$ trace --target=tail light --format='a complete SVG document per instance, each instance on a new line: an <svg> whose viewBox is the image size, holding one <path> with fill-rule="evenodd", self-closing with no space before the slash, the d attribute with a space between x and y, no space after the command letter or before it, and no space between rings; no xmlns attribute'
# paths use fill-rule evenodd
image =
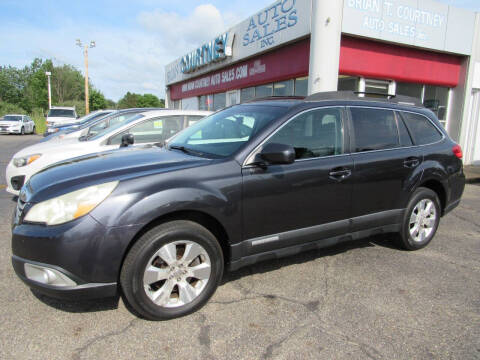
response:
<svg viewBox="0 0 480 360"><path fill-rule="evenodd" d="M452 151L455 156L459 159L462 159L463 155L462 149L460 145L455 145L454 147L453 145Z"/></svg>

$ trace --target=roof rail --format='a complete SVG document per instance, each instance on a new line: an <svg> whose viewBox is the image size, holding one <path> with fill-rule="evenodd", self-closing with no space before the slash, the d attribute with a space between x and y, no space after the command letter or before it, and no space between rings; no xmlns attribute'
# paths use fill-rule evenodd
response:
<svg viewBox="0 0 480 360"><path fill-rule="evenodd" d="M259 98L249 99L251 100L245 101L248 103L261 101L278 100L304 100L305 98L305 96L295 96L291 95L293 96L270 96Z"/></svg>
<svg viewBox="0 0 480 360"><path fill-rule="evenodd" d="M423 107L421 100L416 98L407 96L399 95L391 95L379 93L347 91L331 91L327 92L319 92L311 95L305 98L305 101L317 101L340 100L365 101L381 102L386 101L386 102L404 105L410 105L419 107Z"/></svg>

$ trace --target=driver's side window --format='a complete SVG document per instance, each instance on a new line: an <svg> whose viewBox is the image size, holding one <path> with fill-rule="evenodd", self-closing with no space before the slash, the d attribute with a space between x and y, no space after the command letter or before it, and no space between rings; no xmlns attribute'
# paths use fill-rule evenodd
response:
<svg viewBox="0 0 480 360"><path fill-rule="evenodd" d="M305 112L290 121L268 140L267 143L279 143L293 146L295 150L296 159L303 159L342 154L344 148L343 141L343 134L342 113L340 108L325 108Z"/></svg>

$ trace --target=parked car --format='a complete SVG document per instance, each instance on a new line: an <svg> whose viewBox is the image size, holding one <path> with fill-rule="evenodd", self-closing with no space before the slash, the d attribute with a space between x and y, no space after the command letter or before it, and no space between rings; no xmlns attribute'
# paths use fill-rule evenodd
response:
<svg viewBox="0 0 480 360"><path fill-rule="evenodd" d="M130 108L126 109L118 110L106 116L94 119L85 123L81 125L77 128L69 128L61 130L41 140L42 142L55 140L56 141L75 138L78 138L88 133L90 128L94 127L106 129L108 127L118 123L123 122L136 115L140 113L152 110L166 110L163 108Z"/></svg>
<svg viewBox="0 0 480 360"><path fill-rule="evenodd" d="M35 134L35 124L31 118L26 115L14 114L10 114L4 116L0 123L0 133L7 134L20 134L22 135L28 133Z"/></svg>
<svg viewBox="0 0 480 360"><path fill-rule="evenodd" d="M80 118L76 122L66 123L48 126L44 134L45 138L46 137L63 130L68 130L77 129L86 124L94 120L105 116L115 111L116 110L112 110L107 109L105 110L97 110L90 113Z"/></svg>
<svg viewBox="0 0 480 360"><path fill-rule="evenodd" d="M128 113L123 116L106 119L111 122L115 120L115 124L106 124L105 120L89 127L83 136L76 138L72 138L42 142L32 145L16 153L8 164L6 169L7 191L17 196L20 189L23 185L32 175L56 162L88 154L119 148L122 142L123 135L128 134L133 135L133 140L136 144L161 143L185 127L190 123L198 120L211 113L203 111L163 110L147 111L139 113Z"/></svg>
<svg viewBox="0 0 480 360"><path fill-rule="evenodd" d="M75 107L62 107L56 106L50 108L49 112L47 113L46 122L47 127L52 127L57 125L75 122L78 118Z"/></svg>
<svg viewBox="0 0 480 360"><path fill-rule="evenodd" d="M233 106L203 119L170 139L165 147L106 152L59 163L33 176L21 191L12 230L13 266L18 276L29 286L52 296L74 298L112 296L122 292L129 305L143 317L154 320L178 317L195 311L206 303L220 283L225 266L232 270L264 260L316 249L377 234L396 233L400 246L409 250L422 249L433 239L441 218L459 204L465 185L461 148L450 138L433 113L413 99L400 97L388 100L360 97L352 93L336 92L312 95L303 100L266 100Z"/></svg>

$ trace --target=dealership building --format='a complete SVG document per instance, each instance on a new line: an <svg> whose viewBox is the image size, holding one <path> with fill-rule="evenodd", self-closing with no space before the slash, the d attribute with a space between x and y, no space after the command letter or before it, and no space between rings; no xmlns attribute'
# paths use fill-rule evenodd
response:
<svg viewBox="0 0 480 360"><path fill-rule="evenodd" d="M407 95L421 99L424 105L434 111L452 138L463 146L465 164L480 164L480 14L429 0L279 0L248 18L166 66L167 108L213 110L267 96L303 96L320 91L347 90L395 95Z"/></svg>

